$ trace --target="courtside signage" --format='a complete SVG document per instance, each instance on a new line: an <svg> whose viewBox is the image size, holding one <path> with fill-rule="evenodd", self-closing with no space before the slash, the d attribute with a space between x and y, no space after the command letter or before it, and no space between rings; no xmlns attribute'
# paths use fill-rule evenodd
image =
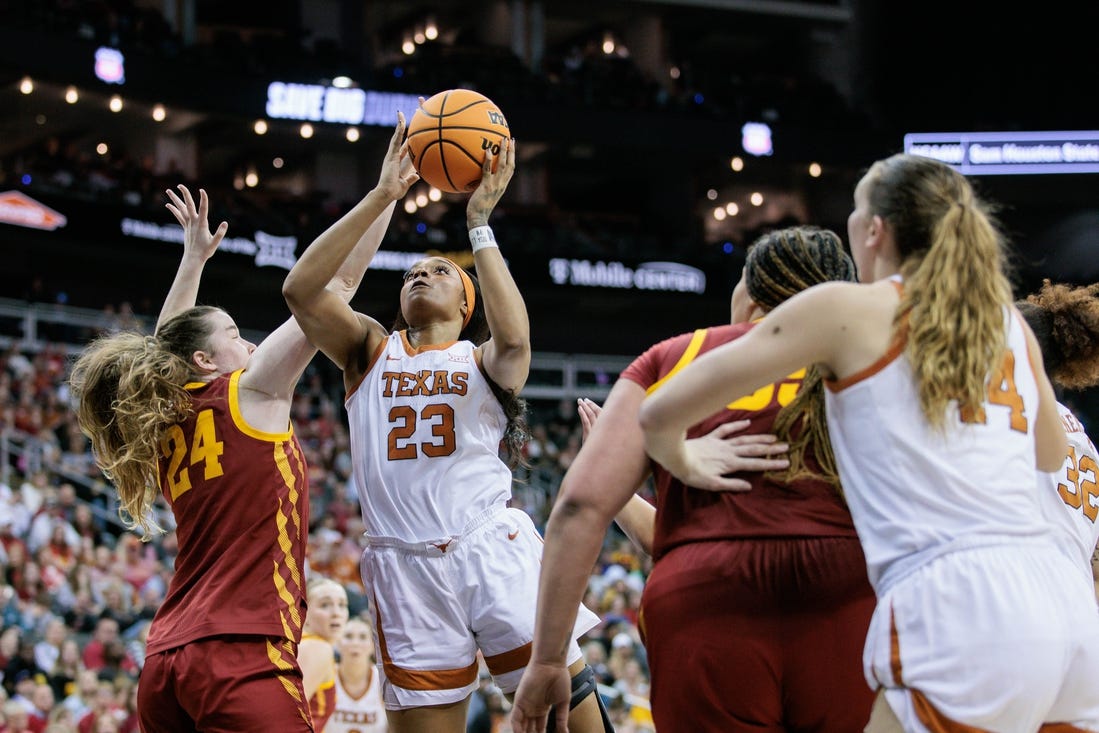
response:
<svg viewBox="0 0 1099 733"><path fill-rule="evenodd" d="M67 222L67 217L20 192L12 190L0 194L0 223L48 231L52 231L65 226Z"/></svg>
<svg viewBox="0 0 1099 733"><path fill-rule="evenodd" d="M290 83L275 81L268 86L266 106L266 116L270 118L334 123L338 124L394 126L399 110L409 119L418 106L419 95L317 85Z"/></svg>
<svg viewBox="0 0 1099 733"><path fill-rule="evenodd" d="M933 158L952 166L965 175L1057 174L1074 173L1099 173L1099 131L1054 131L1050 132L954 133L909 133L904 136L904 151L908 153Z"/></svg>

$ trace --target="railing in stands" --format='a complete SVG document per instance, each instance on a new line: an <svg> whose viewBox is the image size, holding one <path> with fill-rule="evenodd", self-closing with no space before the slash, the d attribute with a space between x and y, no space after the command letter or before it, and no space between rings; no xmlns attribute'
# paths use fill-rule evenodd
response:
<svg viewBox="0 0 1099 733"><path fill-rule="evenodd" d="M38 353L48 348L59 349L72 357L78 354L90 337L117 329L120 322L118 315L99 310L0 298L0 349L14 348L27 353ZM631 361L630 357L603 355L579 355L536 351L532 356L530 375L521 395L528 400L573 400L584 396L602 403L620 373ZM104 498L107 509L93 503L91 508L98 518L121 530L122 524L117 514L118 502L113 491L87 476L65 470L64 466L44 459L35 437L13 430L0 434L0 481L9 482L16 460L25 474L44 468ZM513 488L517 499L537 515L545 515L555 496L560 478L558 472L536 468L519 474ZM155 323L151 317L135 317L130 325L150 333ZM260 342L266 333L245 329L241 334L254 342Z"/></svg>
<svg viewBox="0 0 1099 733"><path fill-rule="evenodd" d="M102 499L102 504L92 501L87 503L93 515L100 521L113 527L112 532L116 534L125 529L118 512L117 498L113 490L109 490L101 483L81 474L68 470L62 465L46 458L41 441L33 436L14 429L9 429L0 434L0 483L10 486L14 471L13 467L18 464L23 475L29 476L43 469L60 477L71 484L78 484L85 489L84 494Z"/></svg>
<svg viewBox="0 0 1099 733"><path fill-rule="evenodd" d="M120 316L105 311L53 304L33 303L0 297L0 348L16 347L22 351L37 353L47 348L58 348L70 355L78 354L89 337L119 328ZM580 355L545 352L535 352L532 356L530 375L522 393L525 399L558 400L585 397L601 402L607 395L618 375L631 361L630 357L607 355ZM256 344L267 334L260 331L242 329L242 335ZM146 331L152 331L154 319L136 316L133 322Z"/></svg>

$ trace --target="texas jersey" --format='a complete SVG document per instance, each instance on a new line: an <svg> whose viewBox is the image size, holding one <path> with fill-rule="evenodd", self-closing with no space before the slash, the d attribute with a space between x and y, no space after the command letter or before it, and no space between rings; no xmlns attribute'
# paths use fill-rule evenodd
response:
<svg viewBox="0 0 1099 733"><path fill-rule="evenodd" d="M1069 441L1069 452L1062 469L1057 472L1039 475L1039 493L1050 520L1058 529L1058 541L1080 564L1088 581L1092 579L1092 560L1099 537L1099 454L1078 420L1067 407L1058 402L1058 410Z"/></svg>
<svg viewBox="0 0 1099 733"><path fill-rule="evenodd" d="M360 383L349 393L346 401L351 437L353 463L367 534L410 542L429 541L461 534L469 519L493 507L503 508L510 497L511 472L498 455L507 421L502 408L475 357L473 343L466 341L412 348L404 331L389 334Z"/></svg>
<svg viewBox="0 0 1099 733"><path fill-rule="evenodd" d="M335 710L324 728L322 733L385 733L388 729L387 721L379 683L380 676L372 667L369 671L369 682L366 690L358 697L351 695L344 686L342 680L337 675Z"/></svg>
<svg viewBox="0 0 1099 733"><path fill-rule="evenodd" d="M1024 537L1051 536L1051 527L1042 517L1036 490L1034 422L1038 407L1038 389L1020 319L1006 315L1006 347L988 380L986 400L975 414L961 415L956 406L949 407L943 429L932 428L921 411L915 380L900 339L877 362L848 378L827 382L826 407L828 426L840 476L867 561L869 578L880 596L892 580L952 549L958 544Z"/></svg>

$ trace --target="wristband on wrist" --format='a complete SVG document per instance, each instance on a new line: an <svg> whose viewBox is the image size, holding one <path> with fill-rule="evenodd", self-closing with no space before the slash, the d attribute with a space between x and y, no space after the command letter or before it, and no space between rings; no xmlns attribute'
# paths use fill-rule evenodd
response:
<svg viewBox="0 0 1099 733"><path fill-rule="evenodd" d="M469 230L469 236L473 253L485 248L492 247L498 247L493 231L488 225L482 225Z"/></svg>

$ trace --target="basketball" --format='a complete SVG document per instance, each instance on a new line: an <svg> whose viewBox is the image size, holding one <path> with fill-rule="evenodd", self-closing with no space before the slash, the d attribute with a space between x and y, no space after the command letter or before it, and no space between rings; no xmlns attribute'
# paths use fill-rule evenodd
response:
<svg viewBox="0 0 1099 733"><path fill-rule="evenodd" d="M407 129L408 148L414 165L422 180L443 191L451 193L468 193L477 187L482 175L482 169L488 148L498 155L502 141L510 136L508 125L499 108L484 95L467 89L453 89L436 94L423 102L414 114Z"/></svg>

